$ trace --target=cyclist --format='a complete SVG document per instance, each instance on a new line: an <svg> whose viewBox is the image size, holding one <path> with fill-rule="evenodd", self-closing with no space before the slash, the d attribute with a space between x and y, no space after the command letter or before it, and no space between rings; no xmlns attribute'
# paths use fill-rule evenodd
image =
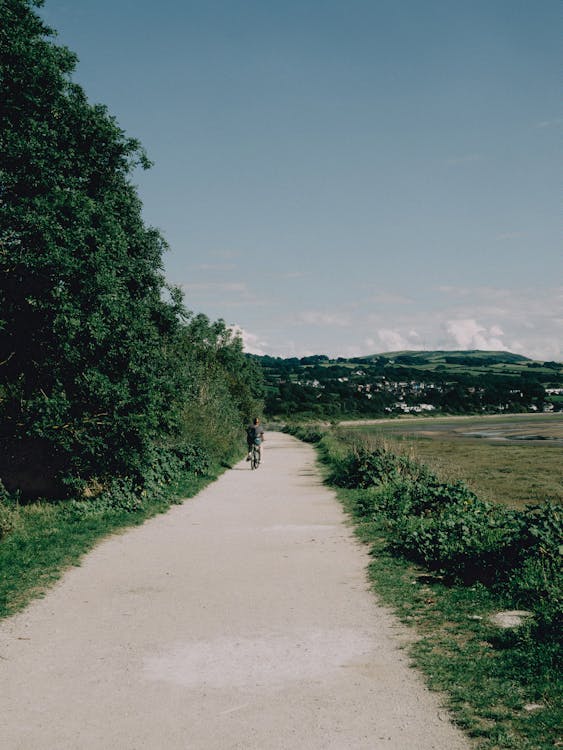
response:
<svg viewBox="0 0 563 750"><path fill-rule="evenodd" d="M262 445L264 438L264 432L258 417L256 417L246 430L248 454L246 460L250 462L253 445L257 444L260 455L260 460L262 461L263 452L262 449Z"/></svg>

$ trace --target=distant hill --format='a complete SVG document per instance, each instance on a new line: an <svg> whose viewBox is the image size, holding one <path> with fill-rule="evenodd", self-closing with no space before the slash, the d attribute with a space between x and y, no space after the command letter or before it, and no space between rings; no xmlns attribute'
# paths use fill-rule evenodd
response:
<svg viewBox="0 0 563 750"><path fill-rule="evenodd" d="M433 351L406 350L367 356L365 359L376 360L381 357L401 363L408 364L402 360L410 359L412 364L430 364L434 366L440 364L466 364L470 363L476 366L495 364L510 364L525 363L533 361L524 356L505 351L465 350L437 350Z"/></svg>

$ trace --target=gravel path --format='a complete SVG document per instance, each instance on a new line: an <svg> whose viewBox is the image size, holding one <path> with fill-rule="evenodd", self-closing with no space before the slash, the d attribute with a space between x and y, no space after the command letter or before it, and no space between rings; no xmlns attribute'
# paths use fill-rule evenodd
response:
<svg viewBox="0 0 563 750"><path fill-rule="evenodd" d="M243 462L191 500L129 532L104 541L43 598L0 625L0 745L7 750L64 749L175 750L466 750L471 745L450 723L436 696L428 692L400 649L403 629L377 604L368 589L366 574L367 552L352 536L338 502L319 480L313 449L283 434L269 434L266 444L264 465L255 473Z"/></svg>

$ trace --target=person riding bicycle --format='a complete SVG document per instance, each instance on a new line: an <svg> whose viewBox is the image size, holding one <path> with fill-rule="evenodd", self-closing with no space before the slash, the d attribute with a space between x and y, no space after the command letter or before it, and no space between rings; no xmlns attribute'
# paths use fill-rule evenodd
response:
<svg viewBox="0 0 563 750"><path fill-rule="evenodd" d="M260 455L260 460L262 460L262 445L264 438L264 432L259 419L256 417L246 430L248 454L246 459L247 461L251 460L252 449L255 444L258 448Z"/></svg>

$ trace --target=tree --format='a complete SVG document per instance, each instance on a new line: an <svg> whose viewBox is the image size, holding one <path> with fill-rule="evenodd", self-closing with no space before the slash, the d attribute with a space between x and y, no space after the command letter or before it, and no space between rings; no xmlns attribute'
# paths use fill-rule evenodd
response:
<svg viewBox="0 0 563 750"><path fill-rule="evenodd" d="M6 485L31 495L59 491L69 482L115 472L140 476L153 462L162 435L178 430L177 396L186 373L176 363L183 310L180 295L173 290L168 295L162 271L162 254L166 245L159 233L143 224L140 203L129 177L135 165L150 166L138 142L127 137L102 105L90 105L82 89L70 77L77 60L72 52L52 42L53 34L35 12L33 0L0 0L0 77L2 93L0 108L0 439L0 476Z"/></svg>
<svg viewBox="0 0 563 750"><path fill-rule="evenodd" d="M183 369L184 377L187 387L182 399L180 441L188 441L221 457L228 457L233 448L242 438L241 427L262 411L263 384L262 373L254 358L248 357L243 353L242 340L223 320L212 322L203 314L189 316L182 330L180 346L177 359Z"/></svg>

